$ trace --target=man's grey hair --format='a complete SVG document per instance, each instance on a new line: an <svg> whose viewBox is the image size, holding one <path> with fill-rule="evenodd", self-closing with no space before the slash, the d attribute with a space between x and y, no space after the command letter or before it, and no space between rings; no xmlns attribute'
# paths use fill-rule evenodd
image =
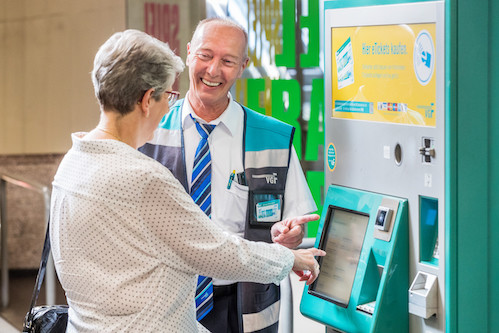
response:
<svg viewBox="0 0 499 333"><path fill-rule="evenodd" d="M214 23L234 28L240 30L244 37L244 52L243 56L246 57L242 60L246 60L248 57L248 35L244 27L232 19L227 17L214 17L212 18L208 18L203 20L199 22L194 32L190 42L192 47L196 48L198 43L200 42L200 33L204 25L211 23Z"/></svg>
<svg viewBox="0 0 499 333"><path fill-rule="evenodd" d="M100 48L95 56L92 77L95 94L103 110L115 110L124 115L132 111L136 103L141 100L145 92L151 88L155 89L152 96L155 100L159 100L166 89L172 85L179 73L183 71L184 65L180 57L176 56L167 44L141 31L130 29L112 35Z"/></svg>

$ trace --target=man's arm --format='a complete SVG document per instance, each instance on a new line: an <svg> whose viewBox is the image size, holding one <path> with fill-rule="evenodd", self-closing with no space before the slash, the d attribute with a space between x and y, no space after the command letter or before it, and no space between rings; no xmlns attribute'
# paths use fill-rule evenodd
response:
<svg viewBox="0 0 499 333"><path fill-rule="evenodd" d="M304 234L304 224L309 222L318 220L320 216L316 214L310 214L296 217L288 218L282 221L276 223L272 226L271 231L272 241L276 243L280 244L291 249L295 248L301 244Z"/></svg>

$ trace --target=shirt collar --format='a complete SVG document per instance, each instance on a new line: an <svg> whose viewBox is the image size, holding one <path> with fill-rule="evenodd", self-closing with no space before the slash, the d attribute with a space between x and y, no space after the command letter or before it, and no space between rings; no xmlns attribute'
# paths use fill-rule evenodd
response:
<svg viewBox="0 0 499 333"><path fill-rule="evenodd" d="M225 111L216 119L212 120L209 124L215 125L218 127L222 127L226 129L228 133L232 135L236 132L238 123L243 121L244 117L242 107L236 102L234 100L229 91L229 103ZM200 122L206 123L196 115L189 102L188 97L189 93L187 93L183 103L182 110L182 126L184 130L189 128L194 125L194 123L190 116L192 113L192 117L196 119L200 119Z"/></svg>

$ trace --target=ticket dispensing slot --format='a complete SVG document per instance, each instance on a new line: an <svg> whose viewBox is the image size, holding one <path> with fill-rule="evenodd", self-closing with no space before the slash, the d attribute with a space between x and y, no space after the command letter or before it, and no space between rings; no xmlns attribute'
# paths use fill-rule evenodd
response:
<svg viewBox="0 0 499 333"><path fill-rule="evenodd" d="M301 312L306 316L337 330L348 332L393 332L408 331L408 296L406 291L409 284L408 277L408 239L407 200L354 189L331 185L326 196L315 246L326 251L326 256L319 257L320 273L316 281L311 286L305 286L300 307Z"/></svg>
<svg viewBox="0 0 499 333"><path fill-rule="evenodd" d="M437 276L423 272L418 272L409 290L409 312L420 317L427 319L431 316L437 314Z"/></svg>

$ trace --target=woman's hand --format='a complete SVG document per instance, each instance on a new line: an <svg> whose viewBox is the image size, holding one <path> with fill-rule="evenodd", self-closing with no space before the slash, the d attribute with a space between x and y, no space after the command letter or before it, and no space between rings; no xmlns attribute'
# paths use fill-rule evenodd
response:
<svg viewBox="0 0 499 333"><path fill-rule="evenodd" d="M315 258L317 256L325 256L327 252L314 248L310 248L308 249L292 250L295 257L294 264L292 270L300 277L300 281L307 281L306 284L309 285L315 281L319 274L319 265Z"/></svg>

